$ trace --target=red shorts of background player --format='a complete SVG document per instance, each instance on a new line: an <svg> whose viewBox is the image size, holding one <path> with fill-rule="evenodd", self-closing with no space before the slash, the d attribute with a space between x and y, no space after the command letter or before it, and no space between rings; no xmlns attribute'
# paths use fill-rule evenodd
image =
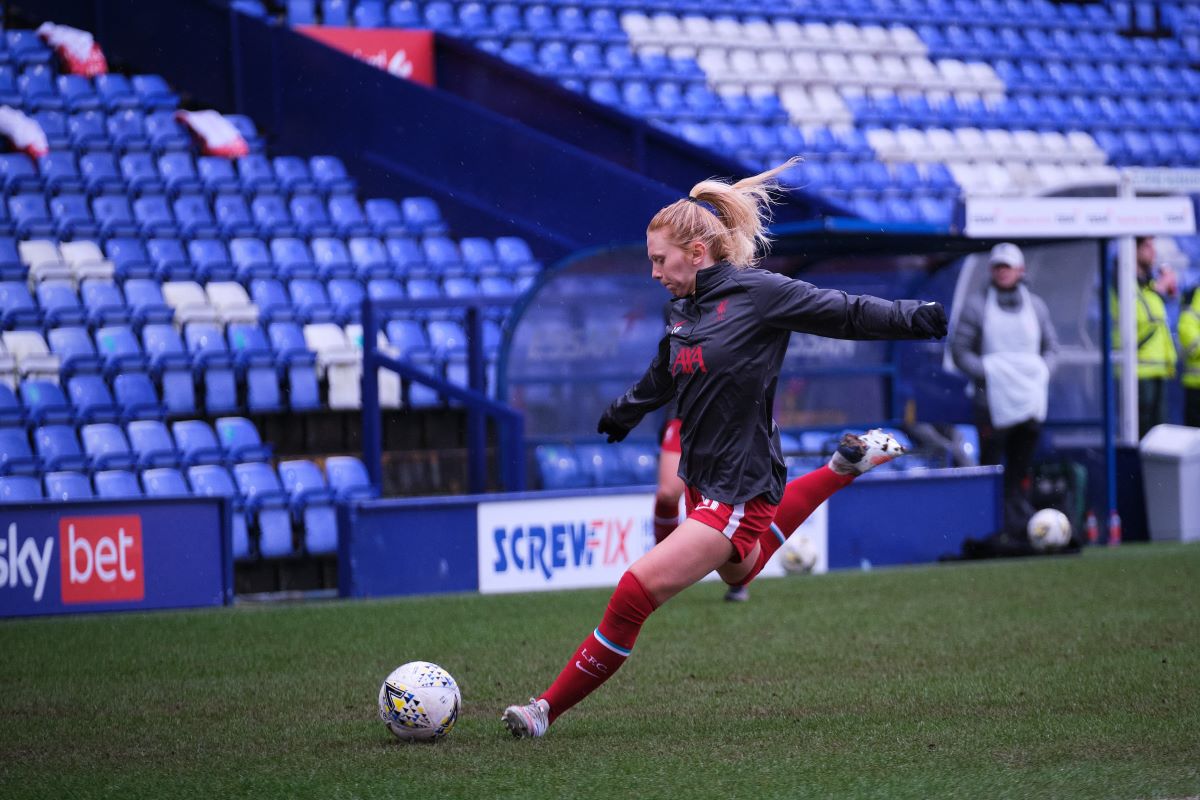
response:
<svg viewBox="0 0 1200 800"><path fill-rule="evenodd" d="M668 421L665 425L661 439L661 447L662 451L681 454L680 433L681 420L677 418Z"/></svg>
<svg viewBox="0 0 1200 800"><path fill-rule="evenodd" d="M694 519L723 533L734 546L736 553L734 560L740 562L752 551L761 533L768 531L775 517L777 506L768 502L760 496L745 502L732 505L703 497L698 490L688 486L685 491L685 501L688 519Z"/></svg>

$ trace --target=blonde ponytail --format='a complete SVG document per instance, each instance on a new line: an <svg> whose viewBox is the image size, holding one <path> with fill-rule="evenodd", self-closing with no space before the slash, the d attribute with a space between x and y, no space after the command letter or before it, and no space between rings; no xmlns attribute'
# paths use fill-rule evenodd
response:
<svg viewBox="0 0 1200 800"><path fill-rule="evenodd" d="M753 267L769 249L770 242L766 230L771 218L771 206L778 202L778 184L775 177L801 161L800 157L793 157L779 166L731 184L715 179L702 181L693 187L688 196L661 209L650 222L647 232L669 227L675 245L684 246L693 241L702 241L716 261L725 261L738 268ZM711 211L701 204L711 206Z"/></svg>

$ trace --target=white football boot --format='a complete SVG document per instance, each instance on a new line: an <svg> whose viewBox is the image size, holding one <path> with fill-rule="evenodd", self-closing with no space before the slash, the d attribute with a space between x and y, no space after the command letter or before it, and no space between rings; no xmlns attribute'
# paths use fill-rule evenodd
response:
<svg viewBox="0 0 1200 800"><path fill-rule="evenodd" d="M549 725L548 713L550 705L544 700L530 698L528 705L515 705L507 707L502 716L502 720L512 735L517 738L536 738L544 735Z"/></svg>
<svg viewBox="0 0 1200 800"><path fill-rule="evenodd" d="M830 469L837 473L845 475L860 475L879 465L890 461L904 454L905 450L894 437L880 429L874 429L860 435L850 434L844 435L829 463Z"/></svg>

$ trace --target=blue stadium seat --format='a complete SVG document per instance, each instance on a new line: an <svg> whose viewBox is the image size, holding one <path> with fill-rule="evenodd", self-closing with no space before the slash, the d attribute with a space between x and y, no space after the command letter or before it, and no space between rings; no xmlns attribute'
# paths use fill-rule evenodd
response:
<svg viewBox="0 0 1200 800"><path fill-rule="evenodd" d="M309 165L312 178L322 193L329 194L353 194L357 188L357 182L348 175L343 163L338 157L330 155L320 155L310 158Z"/></svg>
<svg viewBox="0 0 1200 800"><path fill-rule="evenodd" d="M354 266L350 258L350 254L344 242L331 236L316 236L312 241L312 258L317 267L317 274L324 279L339 277L349 277L354 275Z"/></svg>
<svg viewBox="0 0 1200 800"><path fill-rule="evenodd" d="M50 351L60 358L60 375L64 378L83 372L100 373L103 366L103 357L98 354L88 330L83 327L61 327L47 331L46 338Z"/></svg>
<svg viewBox="0 0 1200 800"><path fill-rule="evenodd" d="M238 410L238 398L233 357L227 349L223 332L218 324L195 322L186 326L184 333L188 351L192 355L194 379L203 387L204 407L209 414L226 413Z"/></svg>
<svg viewBox="0 0 1200 800"><path fill-rule="evenodd" d="M297 195L292 197L288 205L292 219L301 235L308 237L333 236L337 234L337 228L329 218L325 205L318 196L308 195Z"/></svg>
<svg viewBox="0 0 1200 800"><path fill-rule="evenodd" d="M132 450L136 457L138 468L143 469L160 466L179 467L182 461L182 455L178 449L166 425L161 420L136 420L127 423L126 430Z"/></svg>
<svg viewBox="0 0 1200 800"><path fill-rule="evenodd" d="M427 331L423 323L414 318L390 320L385 326L386 334L389 342L403 357L409 357L415 354L432 354Z"/></svg>
<svg viewBox="0 0 1200 800"><path fill-rule="evenodd" d="M30 444L29 438L24 428L0 428L0 475L10 475L16 473L28 474L41 472L41 459L34 454Z"/></svg>
<svg viewBox="0 0 1200 800"><path fill-rule="evenodd" d="M40 481L36 478L28 476L2 476L0 480L0 503L23 503L43 499L42 487Z"/></svg>
<svg viewBox="0 0 1200 800"><path fill-rule="evenodd" d="M418 28L422 26L422 20L417 3L412 0L393 0L388 7L388 22L390 26L401 28Z"/></svg>
<svg viewBox="0 0 1200 800"><path fill-rule="evenodd" d="M104 375L111 377L128 372L143 372L149 368L149 362L128 324L106 326L96 330L95 339L97 353L103 360Z"/></svg>
<svg viewBox="0 0 1200 800"><path fill-rule="evenodd" d="M162 388L163 401L169 414L176 415L194 414L196 410L195 393L192 372L192 359L184 349L182 340L172 324L153 323L143 327L142 336L144 350L150 360L151 373Z"/></svg>
<svg viewBox="0 0 1200 800"><path fill-rule="evenodd" d="M282 405L276 359L261 328L257 324L243 323L230 323L225 331L230 351L233 355L238 381L246 387L246 406L251 413L266 413L282 410Z"/></svg>
<svg viewBox="0 0 1200 800"><path fill-rule="evenodd" d="M379 28L386 26L386 14L384 0L359 0L353 11L353 18L356 27L367 29Z"/></svg>
<svg viewBox="0 0 1200 800"><path fill-rule="evenodd" d="M350 19L349 5L346 0L321 0L321 11L323 24L329 26L337 26L344 27L349 25Z"/></svg>
<svg viewBox="0 0 1200 800"><path fill-rule="evenodd" d="M193 267L196 278L201 282L232 280L235 276L235 270L224 242L219 239L196 239L187 243L187 253Z"/></svg>
<svg viewBox="0 0 1200 800"><path fill-rule="evenodd" d="M146 244L147 253L156 278L161 281L174 280L190 280L195 277L189 257L181 240L170 236L160 236L150 239Z"/></svg>
<svg viewBox="0 0 1200 800"><path fill-rule="evenodd" d="M264 155L252 154L237 159L237 167L243 190L247 192L278 192L280 189L270 162Z"/></svg>
<svg viewBox="0 0 1200 800"><path fill-rule="evenodd" d="M214 198L213 203L215 218L223 237L249 237L258 235L260 228L251 213L250 208L244 198L237 194L221 194Z"/></svg>
<svg viewBox="0 0 1200 800"><path fill-rule="evenodd" d="M143 237L168 237L177 236L179 230L166 197L162 195L142 195L133 201L132 207L135 220Z"/></svg>
<svg viewBox="0 0 1200 800"><path fill-rule="evenodd" d="M512 236L500 237L495 240L496 253L502 268L508 276L527 276L536 275L540 268L527 243L519 237Z"/></svg>
<svg viewBox="0 0 1200 800"><path fill-rule="evenodd" d="M139 98L141 107L146 108L171 111L178 107L178 96L172 91L167 83L161 76L152 74L134 75L131 80L133 89Z"/></svg>
<svg viewBox="0 0 1200 800"><path fill-rule="evenodd" d="M179 452L181 463L188 466L201 463L212 464L224 464L229 462L229 454L220 444L208 422L201 420L183 420L172 423L170 427L176 448Z"/></svg>
<svg viewBox="0 0 1200 800"><path fill-rule="evenodd" d="M74 418L74 412L60 388L57 384L41 380L26 380L21 383L19 390L21 400L26 410L27 419L31 424L55 423L71 423Z"/></svg>
<svg viewBox="0 0 1200 800"><path fill-rule="evenodd" d="M43 65L30 68L17 77L17 89L22 98L26 110L34 112L45 110L65 110L66 104L55 85L52 68Z"/></svg>
<svg viewBox="0 0 1200 800"><path fill-rule="evenodd" d="M345 237L370 236L373 232L373 228L367 219L362 208L355 197L351 195L335 195L329 199L328 204L329 218L337 230L337 235Z"/></svg>
<svg viewBox="0 0 1200 800"><path fill-rule="evenodd" d="M80 432L85 452L89 458L93 469L97 470L134 468L137 460L136 454L132 451L121 427L116 424L104 422L82 426Z"/></svg>
<svg viewBox="0 0 1200 800"><path fill-rule="evenodd" d="M158 158L157 163L158 171L166 187L167 192L173 195L188 194L202 191L205 187L197 173L190 153L177 151L165 153Z"/></svg>
<svg viewBox="0 0 1200 800"><path fill-rule="evenodd" d="M372 300L379 301L396 300L405 299L406 295L398 280L389 278L380 278L367 281L367 294Z"/></svg>
<svg viewBox="0 0 1200 800"><path fill-rule="evenodd" d="M294 26L308 26L317 24L316 7L316 0L287 0L286 6L287 20L288 24Z"/></svg>
<svg viewBox="0 0 1200 800"><path fill-rule="evenodd" d="M49 147L53 150L60 150L69 149L72 145L68 117L63 111L44 110L31 114L32 118L38 122L46 136Z"/></svg>
<svg viewBox="0 0 1200 800"><path fill-rule="evenodd" d="M145 133L154 152L161 154L170 151L188 151L191 145L191 139L187 131L176 118L174 111L166 110L159 110L146 115L144 122Z"/></svg>
<svg viewBox="0 0 1200 800"><path fill-rule="evenodd" d="M423 248L417 241L409 237L393 236L385 239L385 245L389 258L395 269L395 274L399 277L422 271L428 266L426 262Z"/></svg>
<svg viewBox="0 0 1200 800"><path fill-rule="evenodd" d="M123 470L106 470L95 473L93 480L96 497L120 499L143 497L143 492L137 478L133 473Z"/></svg>
<svg viewBox="0 0 1200 800"><path fill-rule="evenodd" d="M226 158L214 156L200 156L196 161L197 174L205 191L211 193L240 193L242 186L232 161Z"/></svg>
<svg viewBox="0 0 1200 800"><path fill-rule="evenodd" d="M89 499L94 497L91 485L86 476L76 472L60 471L46 473L43 478L47 499L62 501Z"/></svg>
<svg viewBox="0 0 1200 800"><path fill-rule="evenodd" d="M237 280L244 283L250 281L253 286L253 280L261 276L273 276L275 272L275 267L272 261L271 254L265 242L255 238L239 237L232 239L229 243L230 254L237 276Z"/></svg>
<svg viewBox="0 0 1200 800"><path fill-rule="evenodd" d="M200 496L213 496L230 498L233 504L233 529L232 538L234 559L244 560L250 557L251 551L244 501L227 470L222 466L210 464L188 466L187 475L193 494Z"/></svg>
<svg viewBox="0 0 1200 800"><path fill-rule="evenodd" d="M121 419L121 409L117 406L103 377L97 374L77 375L67 380L67 392L71 403L74 407L76 420L80 422L113 422Z"/></svg>
<svg viewBox="0 0 1200 800"><path fill-rule="evenodd" d="M423 236L436 235L445 235L448 231L446 224L442 218L439 208L431 198L423 197L410 197L402 199L401 208L409 229Z"/></svg>
<svg viewBox="0 0 1200 800"><path fill-rule="evenodd" d="M307 163L301 158L294 156L277 156L272 161L274 172L277 180L284 192L291 194L296 193L316 193L317 185L313 180Z"/></svg>
<svg viewBox="0 0 1200 800"><path fill-rule="evenodd" d="M85 182L81 174L73 153L69 151L52 151L39 159L38 170L46 188L52 193L77 193L85 190Z"/></svg>
<svg viewBox="0 0 1200 800"><path fill-rule="evenodd" d="M437 300L442 299L443 295L439 282L433 278L411 277L407 282L406 288L409 298L416 300Z"/></svg>
<svg viewBox="0 0 1200 800"><path fill-rule="evenodd" d="M0 381L0 426L24 425L25 420L25 412L11 387L6 383Z"/></svg>
<svg viewBox="0 0 1200 800"><path fill-rule="evenodd" d="M214 237L222 233L205 199L202 195L184 195L177 198L172 205L173 212L179 229L184 237Z"/></svg>
<svg viewBox="0 0 1200 800"><path fill-rule="evenodd" d="M43 179L35 167L35 163L25 153L5 153L0 155L0 188L6 195L21 192L41 192L44 185Z"/></svg>
<svg viewBox="0 0 1200 800"><path fill-rule="evenodd" d="M425 237L422 243L426 262L434 269L436 274L447 275L463 274L466 270L458 245L452 240L447 237L439 235L431 235Z"/></svg>
<svg viewBox="0 0 1200 800"><path fill-rule="evenodd" d="M53 424L39 427L33 431L33 438L37 454L45 470L87 470L90 465L90 460L80 447L74 427L64 424Z"/></svg>
<svg viewBox="0 0 1200 800"><path fill-rule="evenodd" d="M127 153L149 151L151 146L151 141L146 131L145 122L145 116L140 109L127 109L110 114L105 122L109 141L116 150Z"/></svg>
<svg viewBox="0 0 1200 800"><path fill-rule="evenodd" d="M442 282L443 292L446 297L455 299L470 298L476 297L481 293L479 283L473 278L465 276L459 276L455 277L447 277Z"/></svg>
<svg viewBox="0 0 1200 800"><path fill-rule="evenodd" d="M292 513L301 524L304 538L304 548L309 554L324 555L335 553L337 549L337 517L334 492L326 485L325 477L313 462L305 460L291 460L280 462L279 471L284 489L289 494Z"/></svg>
<svg viewBox="0 0 1200 800"><path fill-rule="evenodd" d="M576 446L575 454L581 470L594 486L621 486L630 485L635 482L635 477L626 460L621 457L620 450L606 445L581 444Z"/></svg>
<svg viewBox="0 0 1200 800"><path fill-rule="evenodd" d="M53 53L50 49L38 36L34 30L8 30L6 34L8 59L17 66L26 67L33 65L42 65L48 67L53 59Z"/></svg>
<svg viewBox="0 0 1200 800"><path fill-rule="evenodd" d="M83 76L67 74L69 75L59 75L56 80L57 90L66 108L70 112L98 109L103 108L104 104L89 79Z"/></svg>
<svg viewBox="0 0 1200 800"><path fill-rule="evenodd" d="M350 260L356 276L362 280L390 277L394 272L392 263L387 249L381 241L369 236L358 236L350 239L348 244Z"/></svg>
<svg viewBox="0 0 1200 800"><path fill-rule="evenodd" d="M106 117L103 112L94 110L74 113L66 116L66 125L70 146L77 150L109 150L113 147L106 124Z"/></svg>
<svg viewBox="0 0 1200 800"><path fill-rule="evenodd" d="M191 490L186 481L178 469L170 467L158 467L144 470L141 474L141 482L146 496L153 497L169 497L188 496L192 494Z"/></svg>
<svg viewBox="0 0 1200 800"><path fill-rule="evenodd" d="M216 420L215 427L217 438L223 448L229 455L231 461L237 463L256 461L270 462L273 456L273 448L263 442L254 423L244 417L223 417Z"/></svg>
<svg viewBox="0 0 1200 800"><path fill-rule="evenodd" d="M375 235L383 237L394 236L403 236L407 234L408 228L399 205L394 200L379 198L365 200L364 206L365 213Z"/></svg>
<svg viewBox="0 0 1200 800"><path fill-rule="evenodd" d="M124 372L113 376L113 391L114 399L121 412L121 418L126 421L137 420L160 420L166 418L166 408L162 403L148 374L137 372Z"/></svg>
<svg viewBox="0 0 1200 800"><path fill-rule="evenodd" d="M59 279L48 279L38 284L36 290L37 301L42 310L43 320L47 326L78 325L85 321L86 316L71 281Z"/></svg>
<svg viewBox="0 0 1200 800"><path fill-rule="evenodd" d="M286 291L278 280L267 278L255 278L250 281L250 294L252 301L259 311L259 319L267 321L289 321L296 318L296 313L289 296Z"/></svg>
<svg viewBox="0 0 1200 800"><path fill-rule="evenodd" d="M256 517L259 531L258 552L263 558L273 558L291 555L296 551L293 540L288 498L281 485L273 467L265 463L252 462L234 465L234 473L240 493L245 498L246 512Z"/></svg>
<svg viewBox="0 0 1200 800"><path fill-rule="evenodd" d="M581 468L573 449L569 446L549 445L539 445L536 449L536 458L542 482L542 488L549 490L555 489L582 488L590 485L590 480Z"/></svg>
<svg viewBox="0 0 1200 800"><path fill-rule="evenodd" d="M51 218L43 194L17 194L9 197L7 202L9 213L13 221L15 231L19 237L26 239L47 238L55 237L56 227Z"/></svg>
<svg viewBox="0 0 1200 800"><path fill-rule="evenodd" d="M100 233L100 226L93 218L88 203L88 198L84 194L64 193L51 198L49 202L50 212L58 238L65 240L96 238Z"/></svg>
<svg viewBox="0 0 1200 800"><path fill-rule="evenodd" d="M328 298L324 284L317 280L301 278L292 280L287 284L292 304L299 319L306 323L321 322L329 322L335 319L334 309Z"/></svg>
<svg viewBox="0 0 1200 800"><path fill-rule="evenodd" d="M360 499L372 499L380 495L371 483L365 467L359 458L351 456L331 456L324 461L329 485L339 501L345 502Z"/></svg>
<svg viewBox="0 0 1200 800"><path fill-rule="evenodd" d="M276 356L278 369L285 378L288 386L287 396L289 407L296 411L311 410L320 407L319 388L316 371L316 356L307 347L301 330L295 322L274 322L269 325L268 334Z"/></svg>
<svg viewBox="0 0 1200 800"><path fill-rule="evenodd" d="M112 152L105 151L89 152L79 156L79 173L84 185L89 194L111 193L125 193L125 180L121 175Z"/></svg>
<svg viewBox="0 0 1200 800"><path fill-rule="evenodd" d="M115 73L94 76L93 83L96 94L101 104L110 112L139 107L140 102L127 76Z"/></svg>
<svg viewBox="0 0 1200 800"><path fill-rule="evenodd" d="M348 278L335 278L328 281L327 288L330 302L334 305L335 318L343 325L361 320L361 308L365 293L364 285L356 279Z"/></svg>
<svg viewBox="0 0 1200 800"><path fill-rule="evenodd" d="M20 281L0 281L0 327L7 329L33 327L41 327L42 313L32 296L24 280Z"/></svg>
<svg viewBox="0 0 1200 800"><path fill-rule="evenodd" d="M91 200L95 220L99 226L101 235L106 239L135 237L139 234L139 227L134 218L128 200L124 197L117 195L102 195ZM114 258L117 269L122 271L122 263ZM111 256L111 247L109 251Z"/></svg>
<svg viewBox="0 0 1200 800"><path fill-rule="evenodd" d="M297 220L293 220L289 207L282 196L262 193L255 196L251 203L251 215L258 229L258 235L265 239L276 237L293 237L299 232L309 235Z"/></svg>

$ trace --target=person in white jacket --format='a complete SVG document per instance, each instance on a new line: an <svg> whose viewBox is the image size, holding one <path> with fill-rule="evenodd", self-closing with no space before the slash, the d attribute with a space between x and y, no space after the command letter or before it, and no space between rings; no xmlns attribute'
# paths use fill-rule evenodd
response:
<svg viewBox="0 0 1200 800"><path fill-rule="evenodd" d="M1029 499L1032 466L1048 404L1049 384L1055 365L1058 343L1046 303L1024 285L1025 263L1022 251L1014 243L997 244L989 254L990 281L985 291L968 299L960 314L949 344L954 364L973 381L976 422L980 437L980 461L984 464L1004 464L1005 532L1018 539L1025 537L1027 524L1034 511Z"/></svg>

